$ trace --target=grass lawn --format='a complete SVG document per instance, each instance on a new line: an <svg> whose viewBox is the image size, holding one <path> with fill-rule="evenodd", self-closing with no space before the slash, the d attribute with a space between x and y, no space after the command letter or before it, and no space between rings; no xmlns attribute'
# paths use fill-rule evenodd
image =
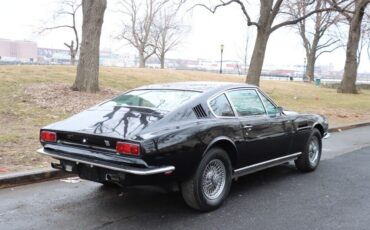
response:
<svg viewBox="0 0 370 230"><path fill-rule="evenodd" d="M0 123L2 131L0 135L0 173L12 172L49 166L50 160L40 156L34 151L40 147L38 140L39 129L45 125L62 119L99 102L112 97L122 91L142 85L161 82L190 81L222 81L243 82L245 77L190 71L160 70L147 69L109 68L105 67L101 68L100 83L102 90L99 94L89 94L70 91L68 87L74 80L76 68L65 66L0 66ZM267 93L281 106L287 109L303 112L309 112L322 114L328 117L331 126L335 126L370 120L370 90L363 90L357 95L349 95L337 94L334 89L318 88L311 84L281 81L263 81L260 86Z"/></svg>

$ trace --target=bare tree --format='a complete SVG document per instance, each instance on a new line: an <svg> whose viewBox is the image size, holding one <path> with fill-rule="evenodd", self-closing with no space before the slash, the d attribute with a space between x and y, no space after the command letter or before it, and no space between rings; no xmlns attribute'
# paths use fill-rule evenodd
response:
<svg viewBox="0 0 370 230"><path fill-rule="evenodd" d="M104 16L105 11L107 4L107 0L82 0L83 21L82 28L82 38L80 56L77 68L77 73L75 81L72 87L73 90L91 92L95 92L99 91L99 61L100 39Z"/></svg>
<svg viewBox="0 0 370 230"><path fill-rule="evenodd" d="M241 68L240 74L247 74L248 66L248 59L249 55L250 41L254 34L250 27L246 27L246 29L243 36L242 41L238 43L241 46L238 46L236 52L237 52L237 56L241 63L244 68Z"/></svg>
<svg viewBox="0 0 370 230"><path fill-rule="evenodd" d="M331 11L323 11L315 14L310 17L300 21L294 26L296 27L302 40L306 55L306 71L304 76L313 82L316 60L323 54L332 52L341 46L339 43L340 39L335 39L330 36L325 36L329 31L330 27L339 21L340 16L337 12ZM285 2L284 6L287 10L287 14L291 15L293 19L301 18L302 16L306 15L308 11L312 11L311 7L318 11L329 7L325 0L316 0L316 4L312 5L307 5L305 0L289 0ZM313 27L313 29L309 28Z"/></svg>
<svg viewBox="0 0 370 230"><path fill-rule="evenodd" d="M247 7L247 2L240 0L227 0L229 1L220 0L220 4L210 7L203 4L197 4L194 6L200 6L204 7L211 12L214 13L221 7L227 6L234 3L239 5L246 19L248 26L255 26L257 29L257 34L255 43L250 63L250 67L248 70L246 82L255 85L259 85L264 59L268 41L271 34L275 31L285 26L293 25L306 18L307 18L316 13L324 11L332 10L332 8L325 9L315 10L308 12L300 17L293 19L288 19L281 17L276 21L278 15L286 15L285 12L281 12L281 7L284 0L259 0L259 15L258 20L254 21L248 12ZM307 1L307 5L313 4L315 1Z"/></svg>
<svg viewBox="0 0 370 230"><path fill-rule="evenodd" d="M155 54L156 50L156 44L158 40L158 36L153 36L153 30L155 17L159 14L160 10L170 1L168 0L145 0L141 1L129 0L121 0L120 3L121 8L119 11L124 14L128 18L127 22L123 22L123 29L122 33L117 37L120 39L124 39L137 49L139 57L139 67L143 69L148 58Z"/></svg>
<svg viewBox="0 0 370 230"><path fill-rule="evenodd" d="M56 11L54 18L69 17L71 21L67 24L56 25L56 26L45 27L41 29L40 33L42 33L46 31L51 30L66 28L72 30L74 34L74 39L73 41L72 39L70 43L64 43L65 46L68 47L70 55L70 63L75 66L76 56L77 55L79 48L79 37L77 28L76 23L76 18L79 8L80 10L81 4L81 0L68 0L64 1L61 1L59 10Z"/></svg>
<svg viewBox="0 0 370 230"><path fill-rule="evenodd" d="M370 16L366 15L366 21L364 18L363 21L361 29L361 36L359 44L359 46L357 54L357 58L358 66L360 65L361 61L362 54L365 47L368 47L369 49L370 41L370 27L369 29L370 23L368 19L368 17Z"/></svg>
<svg viewBox="0 0 370 230"><path fill-rule="evenodd" d="M186 31L188 31L186 27L182 25L178 18L178 13L184 1L183 0L178 3L170 6L165 7L160 11L155 19L154 28L154 35L157 39L156 44L156 55L160 61L161 69L165 68L164 67L166 54L178 46Z"/></svg>
<svg viewBox="0 0 370 230"><path fill-rule="evenodd" d="M369 61L370 59L370 12L367 12L365 19L365 27L363 33L363 40L365 40L365 44L363 45L367 46L367 54Z"/></svg>
<svg viewBox="0 0 370 230"><path fill-rule="evenodd" d="M357 93L356 85L357 73L358 66L359 62L358 55L361 37L361 29L363 18L364 20L365 11L370 2L370 0L329 0L329 3L335 7L346 19L349 23L349 27L348 38L346 48L346 58L343 76L340 87L338 89L338 93Z"/></svg>
<svg viewBox="0 0 370 230"><path fill-rule="evenodd" d="M244 58L244 74L247 74L248 59L249 49L248 49L250 41L250 35L248 30L246 33L245 39L245 43Z"/></svg>

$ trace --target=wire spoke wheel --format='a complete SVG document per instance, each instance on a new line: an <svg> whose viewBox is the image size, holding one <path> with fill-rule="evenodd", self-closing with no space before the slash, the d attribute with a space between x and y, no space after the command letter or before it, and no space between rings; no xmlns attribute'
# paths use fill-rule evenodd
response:
<svg viewBox="0 0 370 230"><path fill-rule="evenodd" d="M189 179L181 183L181 189L182 195L186 203L192 208L203 211L210 211L215 209L222 205L226 198L230 190L232 175L232 165L228 153L223 149L215 147L209 149L200 162L196 171Z"/></svg>
<svg viewBox="0 0 370 230"><path fill-rule="evenodd" d="M220 196L223 191L225 187L226 181L226 169L224 164L221 160L217 159L213 159L208 163L203 172L201 182L202 187L201 188L203 193L206 198L211 200L216 199Z"/></svg>
<svg viewBox="0 0 370 230"><path fill-rule="evenodd" d="M314 128L310 136L302 153L295 161L295 165L297 169L303 172L311 172L315 170L318 166L320 162L321 157L322 145L322 139L320 131L318 129Z"/></svg>
<svg viewBox="0 0 370 230"><path fill-rule="evenodd" d="M319 144L319 142L317 138L312 138L311 143L309 145L309 160L311 164L311 165L315 166L318 162L320 149Z"/></svg>

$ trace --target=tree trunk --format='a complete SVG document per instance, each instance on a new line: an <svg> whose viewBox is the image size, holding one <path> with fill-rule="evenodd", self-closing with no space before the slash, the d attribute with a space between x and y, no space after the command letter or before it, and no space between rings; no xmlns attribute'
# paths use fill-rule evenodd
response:
<svg viewBox="0 0 370 230"><path fill-rule="evenodd" d="M309 55L307 57L306 70L305 75L310 81L314 81L315 64L316 60L316 53L315 55L314 51L311 51Z"/></svg>
<svg viewBox="0 0 370 230"><path fill-rule="evenodd" d="M145 63L146 65L145 61L146 62L145 60L144 53L139 51L139 68L145 68Z"/></svg>
<svg viewBox="0 0 370 230"><path fill-rule="evenodd" d="M105 9L106 9L107 1L105 0L83 0L82 3L83 16L82 35L82 40L81 44L79 61L77 69L77 75L74 83L72 87L73 90L91 92L95 92L99 91L99 57L100 39Z"/></svg>
<svg viewBox="0 0 370 230"><path fill-rule="evenodd" d="M76 54L75 55L75 51L71 51L71 53L70 57L71 55L70 60L70 64L74 66L75 64L75 60L76 62L75 58Z"/></svg>
<svg viewBox="0 0 370 230"><path fill-rule="evenodd" d="M262 30L258 30L256 39L251 59L250 64L250 66L248 70L246 82L249 84L253 84L254 85L259 86L260 81L260 77L262 70L264 59L265 54L269 37L269 33Z"/></svg>
<svg viewBox="0 0 370 230"><path fill-rule="evenodd" d="M165 61L165 55L163 52L160 56L160 61L161 69L164 69Z"/></svg>
<svg viewBox="0 0 370 230"><path fill-rule="evenodd" d="M69 48L70 59L70 63L71 65L75 65L75 59L78 48L75 49L74 46L74 41L72 40L70 44L64 43L65 46Z"/></svg>
<svg viewBox="0 0 370 230"><path fill-rule="evenodd" d="M367 3L365 5L363 1L357 2L356 0L355 12L351 19L346 50L346 58L343 77L341 83L340 87L337 89L338 93L350 93L354 94L357 93L356 87L357 71L358 65L357 54L359 46L361 35L361 25Z"/></svg>

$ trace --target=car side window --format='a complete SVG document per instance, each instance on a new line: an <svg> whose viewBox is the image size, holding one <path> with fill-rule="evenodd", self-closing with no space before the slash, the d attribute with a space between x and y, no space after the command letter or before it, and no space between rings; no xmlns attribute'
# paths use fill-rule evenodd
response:
<svg viewBox="0 0 370 230"><path fill-rule="evenodd" d="M210 101L210 106L213 112L218 116L230 117L235 116L231 106L225 95L226 94L223 94L219 96Z"/></svg>
<svg viewBox="0 0 370 230"><path fill-rule="evenodd" d="M280 114L279 113L277 107L273 104L272 104L270 100L266 98L263 94L260 94L262 100L266 108L267 112L270 117L275 117Z"/></svg>
<svg viewBox="0 0 370 230"><path fill-rule="evenodd" d="M239 116L245 116L262 115L266 114L266 112L260 98L255 90L251 89L242 89L240 90L234 90L227 93Z"/></svg>

